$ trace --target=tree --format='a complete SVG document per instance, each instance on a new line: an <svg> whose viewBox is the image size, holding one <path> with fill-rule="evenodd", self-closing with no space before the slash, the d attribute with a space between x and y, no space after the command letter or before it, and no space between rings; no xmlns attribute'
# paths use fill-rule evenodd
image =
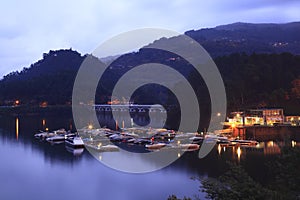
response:
<svg viewBox="0 0 300 200"><path fill-rule="evenodd" d="M244 199L248 200L263 199L272 199L273 195L272 191L269 190L263 187L260 184L253 180L241 166L229 162L230 167L228 171L223 175L216 179L206 178L201 180L202 186L201 185L202 191L207 193L207 198L215 200L235 200Z"/></svg>
<svg viewBox="0 0 300 200"><path fill-rule="evenodd" d="M292 81L292 84L291 95L293 98L300 99L300 77Z"/></svg>

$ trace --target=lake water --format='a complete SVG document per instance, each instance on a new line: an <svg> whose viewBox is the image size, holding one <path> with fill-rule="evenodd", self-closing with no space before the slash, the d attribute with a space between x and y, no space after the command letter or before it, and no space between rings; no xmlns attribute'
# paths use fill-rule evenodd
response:
<svg viewBox="0 0 300 200"><path fill-rule="evenodd" d="M198 159L198 152L187 152L179 159L169 166L157 171L141 174L134 174L117 171L106 166L97 160L86 150L82 152L76 152L66 148L65 144L58 144L54 145L44 141L39 141L33 137L34 134L43 129L55 130L60 128L75 129L71 116L37 116L0 117L0 157L1 161L0 168L0 199L10 200L21 199L41 200L64 199L70 199L77 200L85 199L94 200L98 199L123 200L129 200L154 199L159 200L167 199L169 195L174 194L180 197L197 195L204 200L205 194L199 192L200 181L191 180L191 177L201 177L205 176L214 177L223 173L226 167L226 160L242 163L246 166L247 171L258 180L263 182L265 177L264 168L264 164L276 154L280 153L279 144L273 141L261 143L262 148L252 149L245 149L223 148L217 146L208 156L203 159ZM130 164L130 159L122 158L123 162L129 161L125 164Z"/></svg>

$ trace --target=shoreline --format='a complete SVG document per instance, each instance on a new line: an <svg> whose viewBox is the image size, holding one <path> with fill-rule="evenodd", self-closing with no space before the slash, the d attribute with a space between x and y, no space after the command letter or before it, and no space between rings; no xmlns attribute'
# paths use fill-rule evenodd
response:
<svg viewBox="0 0 300 200"><path fill-rule="evenodd" d="M51 105L46 107L42 107L34 105L25 105L23 106L0 106L0 116L6 115L13 116L18 116L22 115L27 116L33 115L48 114L60 113L61 114L72 114L72 106L70 105Z"/></svg>

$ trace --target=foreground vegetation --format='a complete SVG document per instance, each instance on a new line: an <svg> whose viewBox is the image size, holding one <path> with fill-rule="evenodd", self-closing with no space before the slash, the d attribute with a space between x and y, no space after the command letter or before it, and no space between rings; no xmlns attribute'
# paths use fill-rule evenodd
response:
<svg viewBox="0 0 300 200"><path fill-rule="evenodd" d="M242 164L228 163L229 168L224 174L216 178L200 178L201 185L199 191L207 194L205 198L215 200L235 200L244 199L249 200L270 199L270 200L274 199L287 200L300 199L300 148L283 147L282 150L282 154L278 156L267 164L267 168L268 178L267 183L261 183L253 179L246 171ZM168 200L181 200L173 195L168 198ZM190 200L193 198L184 197L184 200ZM199 199L196 196L195 199Z"/></svg>

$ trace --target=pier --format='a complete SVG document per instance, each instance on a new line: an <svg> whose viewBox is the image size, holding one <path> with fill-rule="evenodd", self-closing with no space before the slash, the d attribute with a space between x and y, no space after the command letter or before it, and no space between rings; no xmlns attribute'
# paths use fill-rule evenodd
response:
<svg viewBox="0 0 300 200"><path fill-rule="evenodd" d="M133 104L127 104L122 105L118 104L119 105L101 104L96 104L98 105L93 105L93 110L100 112L112 112L110 111L119 112L125 112L129 111L131 113L136 113L155 112L159 112L164 113L167 111L172 110L172 107L170 106L165 109L163 106L157 104L153 105L149 105Z"/></svg>

